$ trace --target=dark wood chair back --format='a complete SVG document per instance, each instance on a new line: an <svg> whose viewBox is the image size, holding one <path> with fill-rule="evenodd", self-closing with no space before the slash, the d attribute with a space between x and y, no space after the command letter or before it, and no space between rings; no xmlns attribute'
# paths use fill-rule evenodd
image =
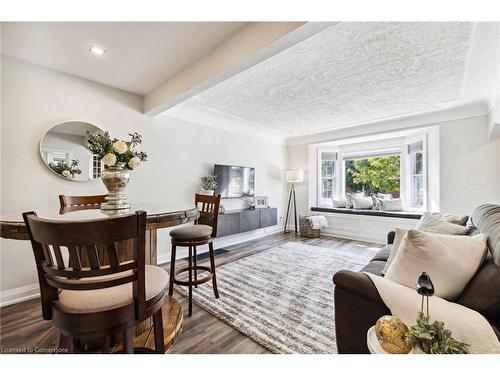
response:
<svg viewBox="0 0 500 375"><path fill-rule="evenodd" d="M211 226L213 229L212 233L212 237L216 237L218 220L221 195L212 196L200 194L195 194L195 204L197 208L198 206L200 216L195 222L195 224L203 224Z"/></svg>
<svg viewBox="0 0 500 375"><path fill-rule="evenodd" d="M140 210L134 214L112 218L82 221L56 221L39 218L35 212L29 212L22 214L31 240L36 263L41 294L43 318L47 320L51 319L52 310L51 306L52 302L58 299L58 290L91 290L112 287L128 283L133 283L133 291L137 320L141 320L144 314L145 306L145 246L146 212ZM123 259L119 251L124 245L133 246L130 259ZM99 251L105 257L99 257Z"/></svg>
<svg viewBox="0 0 500 375"><path fill-rule="evenodd" d="M59 195L60 206L61 208L79 206L97 206L101 204L106 202L105 198L107 195L82 196L73 196Z"/></svg>

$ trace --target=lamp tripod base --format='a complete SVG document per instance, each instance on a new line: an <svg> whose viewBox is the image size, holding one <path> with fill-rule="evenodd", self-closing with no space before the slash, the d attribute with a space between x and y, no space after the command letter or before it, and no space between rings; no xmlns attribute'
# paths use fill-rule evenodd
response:
<svg viewBox="0 0 500 375"><path fill-rule="evenodd" d="M286 234L291 232L292 231L288 229L288 222L290 211L290 207L292 203L292 199L293 201L294 223L294 229L295 235L298 235L297 216L296 200L295 189L294 185L292 182L290 189L288 201L284 227L283 233Z"/></svg>

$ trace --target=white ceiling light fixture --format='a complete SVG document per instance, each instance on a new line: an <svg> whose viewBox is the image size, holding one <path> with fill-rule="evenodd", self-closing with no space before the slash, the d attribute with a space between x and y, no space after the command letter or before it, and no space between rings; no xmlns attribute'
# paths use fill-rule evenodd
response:
<svg viewBox="0 0 500 375"><path fill-rule="evenodd" d="M107 51L105 49L96 45L90 45L89 50L90 53L100 56L105 55L103 54Z"/></svg>

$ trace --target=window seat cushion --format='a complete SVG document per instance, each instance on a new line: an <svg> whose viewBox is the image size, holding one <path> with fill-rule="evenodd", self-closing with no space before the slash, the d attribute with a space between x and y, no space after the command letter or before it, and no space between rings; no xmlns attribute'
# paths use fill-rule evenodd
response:
<svg viewBox="0 0 500 375"><path fill-rule="evenodd" d="M403 211L384 211L368 209L361 209L339 208L315 207L310 207L311 211L317 212L334 213L346 214L371 216L386 217L405 218L410 219L421 219L421 214L413 212Z"/></svg>

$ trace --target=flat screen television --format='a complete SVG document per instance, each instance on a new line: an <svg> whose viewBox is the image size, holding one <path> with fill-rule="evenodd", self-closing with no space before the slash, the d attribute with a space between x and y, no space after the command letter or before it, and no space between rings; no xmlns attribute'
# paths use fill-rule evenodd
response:
<svg viewBox="0 0 500 375"><path fill-rule="evenodd" d="M215 190L215 194L220 194L222 198L234 198L253 197L255 188L255 169L250 167L220 165L216 164L214 167L214 175L216 175L217 187Z"/></svg>

